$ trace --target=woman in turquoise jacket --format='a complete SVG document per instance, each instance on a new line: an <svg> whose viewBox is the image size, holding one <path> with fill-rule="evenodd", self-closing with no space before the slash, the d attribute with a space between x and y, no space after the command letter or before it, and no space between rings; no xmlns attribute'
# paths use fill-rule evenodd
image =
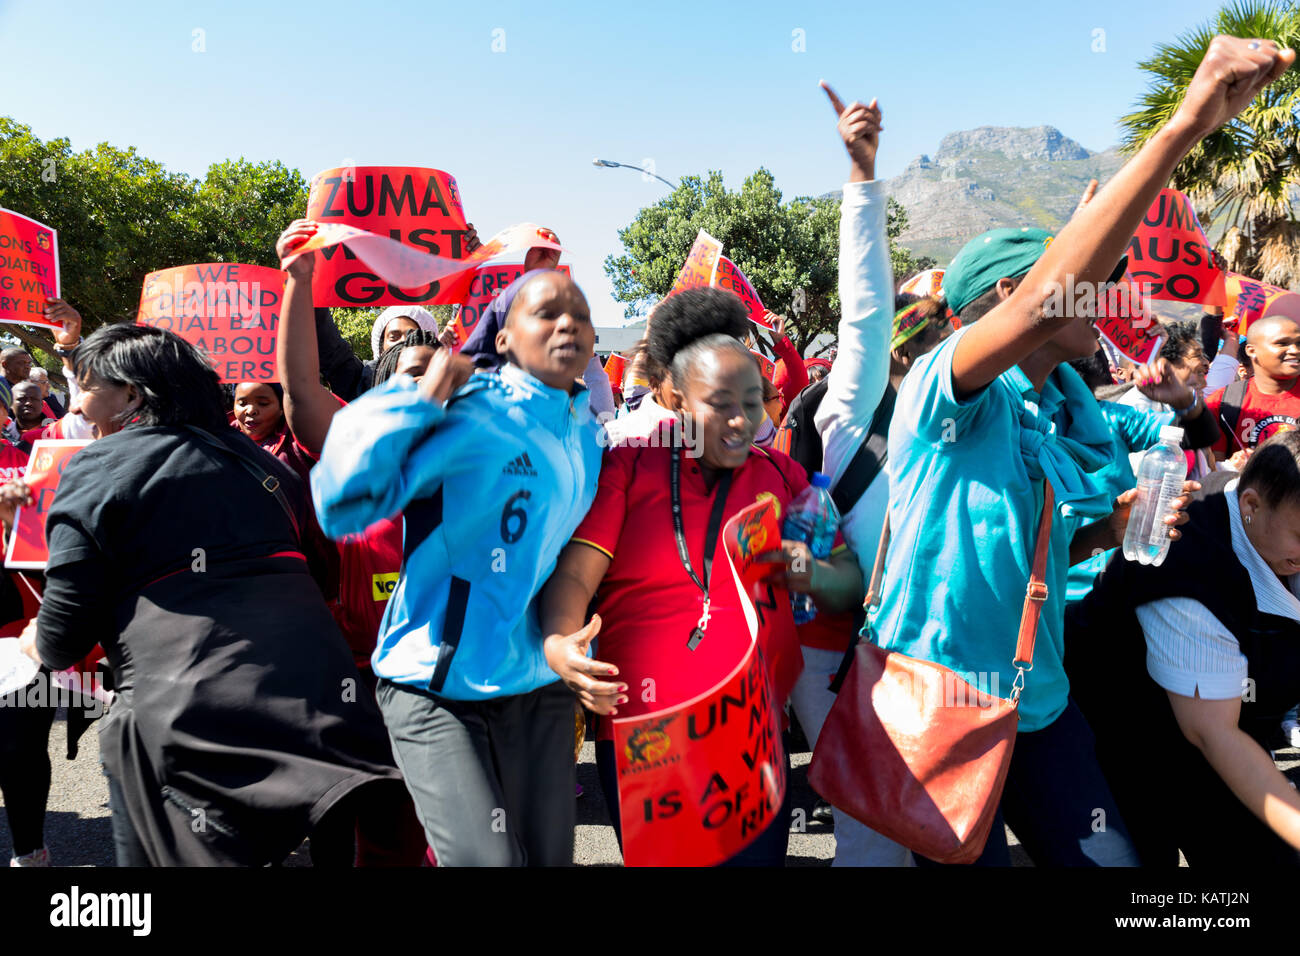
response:
<svg viewBox="0 0 1300 956"><path fill-rule="evenodd" d="M404 567L383 619L372 664L379 681L377 693L396 755L435 854L442 865L563 865L571 862L574 825L573 695L546 664L534 599L594 497L600 464L599 426L590 412L587 393L574 383L593 352L594 334L585 298L569 278L547 271L518 288L496 345L508 361L499 372L470 376L469 362L440 350L420 382L398 375L336 414L311 483L321 526L330 537L354 533L399 510L405 514Z"/></svg>

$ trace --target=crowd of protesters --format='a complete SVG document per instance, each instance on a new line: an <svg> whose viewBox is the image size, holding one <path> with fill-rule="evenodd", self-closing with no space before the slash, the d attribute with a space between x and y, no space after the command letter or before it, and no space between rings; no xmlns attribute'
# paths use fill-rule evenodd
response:
<svg viewBox="0 0 1300 956"><path fill-rule="evenodd" d="M277 865L308 837L315 865L568 865L575 849L575 748L592 726L603 797L621 834L611 716L631 717L698 697L727 676L745 651L744 608L718 545L718 523L765 497L788 507L819 471L829 478L841 521L828 557L790 540L763 556L778 586L814 597L818 616L798 627L802 672L779 695L814 748L836 699L832 681L857 637L974 677L982 692L1017 686L1020 730L981 865L1008 865L1005 822L1037 865L1117 866L1300 861L1300 796L1273 763L1300 696L1300 317L1265 314L1240 336L1212 309L1198 323L1166 323L1158 356L1134 368L1102 348L1093 316L1046 311L1048 289L1115 279L1132 232L1177 163L1291 65L1295 55L1268 42L1218 37L1168 123L1058 232L1000 228L971 239L945 271L942 298L896 294L886 227L887 196L874 171L883 115L876 101L846 105L826 86L851 166L840 209L839 324L831 358L803 358L770 312L763 332L731 292L693 288L659 302L617 382L598 361L588 301L549 248L530 251L523 274L495 298L463 346L422 307L393 306L375 316L369 360L357 358L312 295L313 253L290 257L317 229L306 219L287 224L275 251L289 266L277 338L277 382L222 386L203 354L171 332L119 323L81 339L79 314L57 298L47 306L68 389L64 400L21 348L0 352L2 520L33 501L22 474L36 439L94 439L68 462L46 524L49 558L43 574L0 574L0 615L42 671L101 670L111 702L98 732L118 865ZM0 782L17 866L51 865L42 826L50 788L52 706L0 706ZM1118 552L1134 502L1138 459L1171 423L1182 427L1187 479L1163 521L1173 542L1163 565L1138 565ZM837 865L936 865L833 806ZM1016 635L1039 524L1049 535L1033 670L1016 672ZM784 865L791 823L788 803L731 865ZM759 333L780 361L769 381L750 350Z"/></svg>

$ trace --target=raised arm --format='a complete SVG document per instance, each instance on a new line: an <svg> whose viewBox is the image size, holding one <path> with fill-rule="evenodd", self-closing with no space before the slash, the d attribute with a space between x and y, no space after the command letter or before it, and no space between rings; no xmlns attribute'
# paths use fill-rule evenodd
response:
<svg viewBox="0 0 1300 956"><path fill-rule="evenodd" d="M331 538L362 531L375 522L400 512L414 499L433 494L449 470L463 464L473 456L481 441L466 418L446 424L445 404L449 396L472 375L472 363L439 348L419 384L406 375L395 376L338 412L318 462L310 476L313 500L322 530Z"/></svg>
<svg viewBox="0 0 1300 956"><path fill-rule="evenodd" d="M827 391L814 419L825 450L823 471L836 483L864 439L874 413L885 392L889 378L889 345L893 306L893 276L886 232L887 199L882 184L874 178L882 115L875 99L868 106L855 102L846 107L831 88L822 83L837 118L837 128L850 159L849 178L843 189L840 217L839 288L841 315L837 330L838 350L827 379Z"/></svg>
<svg viewBox="0 0 1300 956"><path fill-rule="evenodd" d="M1240 112L1263 87L1277 78L1294 63L1295 51L1280 49L1271 41L1218 36L1213 40L1175 114L1092 200L1075 214L1020 283L1000 279L999 294L1006 297L962 337L954 351L951 371L958 396L972 395L1040 347L1076 318L1067 307L1065 315L1044 316L1044 305L1051 293L1068 285L1099 284L1109 277L1143 216L1180 161L1196 143Z"/></svg>
<svg viewBox="0 0 1300 956"><path fill-rule="evenodd" d="M777 360L783 363L785 374L780 381L774 381L781 393L786 408L794 399L810 382L803 359L798 350L785 331L785 317L768 311L766 317L772 324L772 330L767 336Z"/></svg>
<svg viewBox="0 0 1300 956"><path fill-rule="evenodd" d="M284 393L284 408L289 428L298 442L314 456L321 456L332 419L340 409L339 403L320 382L320 365L312 292L315 253L298 256L289 267L277 336L277 370ZM315 232L316 226L307 220L296 220L281 235L275 247L281 261Z"/></svg>

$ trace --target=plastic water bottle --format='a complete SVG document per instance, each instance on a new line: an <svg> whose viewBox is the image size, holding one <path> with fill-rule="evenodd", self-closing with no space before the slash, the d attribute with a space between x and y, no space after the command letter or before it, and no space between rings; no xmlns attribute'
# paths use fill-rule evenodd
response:
<svg viewBox="0 0 1300 956"><path fill-rule="evenodd" d="M1128 560L1157 566L1163 563L1171 543L1168 526L1162 520L1171 513L1171 502L1180 495L1187 470L1186 459L1179 446L1183 436L1182 428L1166 425L1160 429L1160 442L1146 451L1140 461L1138 472L1138 496L1132 507L1123 544L1123 555Z"/></svg>
<svg viewBox="0 0 1300 956"><path fill-rule="evenodd" d="M840 520L838 510L831 496L829 477L816 471L812 477L812 482L789 506L782 527L782 538L796 540L807 543L814 558L829 557ZM790 596L795 623L800 624L810 621L816 616L817 610L811 595L792 592Z"/></svg>

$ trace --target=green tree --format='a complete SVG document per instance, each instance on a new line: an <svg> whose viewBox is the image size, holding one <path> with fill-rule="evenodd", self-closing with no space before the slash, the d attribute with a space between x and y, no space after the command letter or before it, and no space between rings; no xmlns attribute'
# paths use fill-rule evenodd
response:
<svg viewBox="0 0 1300 956"><path fill-rule="evenodd" d="M145 275L154 270L191 263L233 261L275 266L274 242L284 227L306 209L307 184L301 174L276 162L251 163L241 159L214 164L202 180L167 171L160 163L141 156L132 148L123 150L104 143L78 154L65 138L42 142L28 127L0 116L0 205L44 222L59 232L62 295L81 313L87 334L105 323L134 321ZM8 325L4 329L38 352L37 359L51 368L58 365L48 354L53 342L40 330Z"/></svg>
<svg viewBox="0 0 1300 956"><path fill-rule="evenodd" d="M1218 246L1230 269L1285 286L1300 281L1300 228L1292 215L1292 200L1300 183L1300 119L1297 115L1300 75L1294 69L1267 88L1236 119L1201 141L1175 169L1171 184L1191 197L1208 228L1224 229ZM1300 15L1294 5L1267 0L1242 0L1224 7L1215 19L1156 49L1155 55L1138 65L1152 76L1150 85L1135 111L1121 119L1125 151L1135 152L1168 121L1180 103L1215 34L1272 39L1284 48L1300 44Z"/></svg>
<svg viewBox="0 0 1300 956"><path fill-rule="evenodd" d="M748 278L767 307L788 316L787 330L801 353L820 332L834 332L838 319L839 199L833 196L799 197L784 203L770 171L762 167L749 176L737 191L727 190L720 171L710 171L706 177L685 176L673 193L651 206L641 209L633 221L618 233L625 252L607 257L604 267L613 284L617 300L627 303L625 314L629 319L646 313L672 286L700 228L724 243L724 252ZM893 248L892 240L906 227L906 212L890 199L888 231L896 276L900 278L918 269L918 261L905 250Z"/></svg>

